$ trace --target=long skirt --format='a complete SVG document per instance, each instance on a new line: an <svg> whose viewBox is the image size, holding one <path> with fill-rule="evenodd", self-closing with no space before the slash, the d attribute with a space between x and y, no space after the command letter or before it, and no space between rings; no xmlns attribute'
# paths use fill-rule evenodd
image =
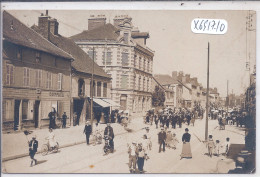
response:
<svg viewBox="0 0 260 177"><path fill-rule="evenodd" d="M192 158L191 147L190 146L190 142L185 142L187 143L183 143L182 151L181 156L183 158Z"/></svg>

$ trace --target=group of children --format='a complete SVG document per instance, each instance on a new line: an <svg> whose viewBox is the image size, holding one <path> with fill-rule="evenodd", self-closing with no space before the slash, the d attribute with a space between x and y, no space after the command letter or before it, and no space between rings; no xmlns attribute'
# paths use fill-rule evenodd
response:
<svg viewBox="0 0 260 177"><path fill-rule="evenodd" d="M230 145L230 138L228 137L227 136L226 141L223 145L223 143L220 143L220 140L216 140L216 142L214 142L213 137L212 135L209 135L209 138L206 144L206 146L208 149L208 156L212 157L212 155L220 156L219 155L221 154L227 156L229 151Z"/></svg>

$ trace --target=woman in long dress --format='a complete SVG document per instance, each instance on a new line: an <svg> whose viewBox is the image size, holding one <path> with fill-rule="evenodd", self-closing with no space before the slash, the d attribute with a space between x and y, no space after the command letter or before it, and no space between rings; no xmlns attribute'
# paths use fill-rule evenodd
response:
<svg viewBox="0 0 260 177"><path fill-rule="evenodd" d="M181 160L183 158L192 158L191 148L190 145L190 141L191 135L188 133L189 129L187 128L186 127L185 132L182 137L183 146L182 148L182 152L180 156L181 156Z"/></svg>
<svg viewBox="0 0 260 177"><path fill-rule="evenodd" d="M49 143L51 149L53 149L56 144L55 135L52 129L50 127L49 131L49 135L47 139L48 139Z"/></svg>

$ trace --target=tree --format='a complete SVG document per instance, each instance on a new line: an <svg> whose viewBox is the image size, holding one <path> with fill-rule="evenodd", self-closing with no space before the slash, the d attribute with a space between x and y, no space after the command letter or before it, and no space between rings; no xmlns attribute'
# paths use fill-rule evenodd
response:
<svg viewBox="0 0 260 177"><path fill-rule="evenodd" d="M163 106L164 106L165 98L165 92L157 85L156 84L154 92L152 94L152 104L154 107Z"/></svg>

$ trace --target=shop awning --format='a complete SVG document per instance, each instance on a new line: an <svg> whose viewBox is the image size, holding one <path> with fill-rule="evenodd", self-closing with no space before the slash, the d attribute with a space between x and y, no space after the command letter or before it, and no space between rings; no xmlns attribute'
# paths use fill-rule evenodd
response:
<svg viewBox="0 0 260 177"><path fill-rule="evenodd" d="M102 100L110 104L110 106L115 107L120 107L120 105L112 100L110 99L106 99L108 98Z"/></svg>
<svg viewBox="0 0 260 177"><path fill-rule="evenodd" d="M102 107L110 107L110 104L106 102L101 99L95 98L93 98L93 100L94 102Z"/></svg>

